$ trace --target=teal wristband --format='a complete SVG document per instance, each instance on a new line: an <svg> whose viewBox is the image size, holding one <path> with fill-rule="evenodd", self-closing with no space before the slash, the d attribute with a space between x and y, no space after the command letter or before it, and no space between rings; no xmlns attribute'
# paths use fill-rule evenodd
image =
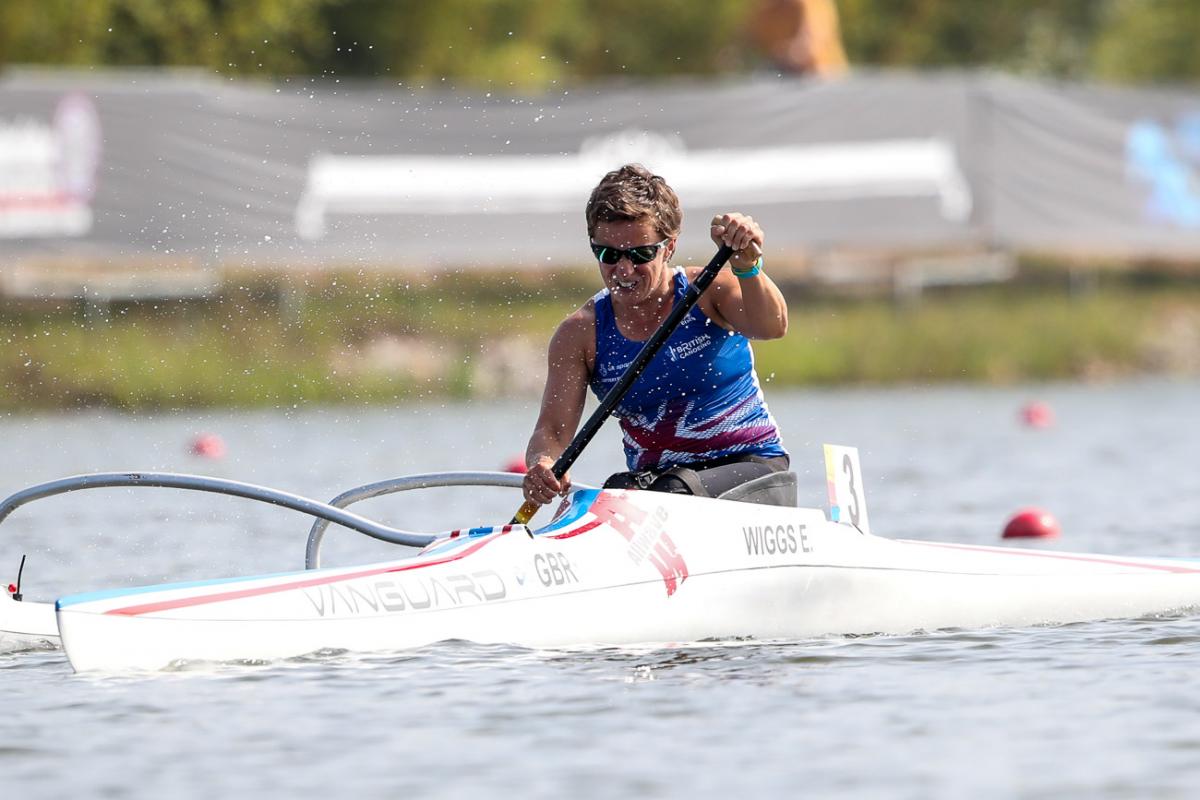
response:
<svg viewBox="0 0 1200 800"><path fill-rule="evenodd" d="M744 271L740 271L731 267L732 274L739 279L747 279L756 276L761 272L763 264L763 258L761 254L755 264L749 269Z"/></svg>

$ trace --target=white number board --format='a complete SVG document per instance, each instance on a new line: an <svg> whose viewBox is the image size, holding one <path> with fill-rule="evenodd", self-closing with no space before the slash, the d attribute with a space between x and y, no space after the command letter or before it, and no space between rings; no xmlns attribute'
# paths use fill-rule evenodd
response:
<svg viewBox="0 0 1200 800"><path fill-rule="evenodd" d="M870 532L859 458L857 448L853 447L825 444L824 449L829 500L831 508L831 517L833 521L854 526L865 534Z"/></svg>

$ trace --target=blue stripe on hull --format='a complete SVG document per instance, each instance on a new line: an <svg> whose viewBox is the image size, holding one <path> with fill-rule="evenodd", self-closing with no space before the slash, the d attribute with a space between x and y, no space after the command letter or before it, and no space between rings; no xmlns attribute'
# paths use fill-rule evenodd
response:
<svg viewBox="0 0 1200 800"><path fill-rule="evenodd" d="M278 573L165 584L117 589L103 590L66 596L58 599L55 604L56 610L73 605L121 597L176 590L198 588L227 584L232 584L258 580L307 574L312 571L293 571Z"/></svg>
<svg viewBox="0 0 1200 800"><path fill-rule="evenodd" d="M578 490L571 495L571 505L563 514L548 525L535 531L535 535L556 531L576 522L586 514L600 493L600 490Z"/></svg>

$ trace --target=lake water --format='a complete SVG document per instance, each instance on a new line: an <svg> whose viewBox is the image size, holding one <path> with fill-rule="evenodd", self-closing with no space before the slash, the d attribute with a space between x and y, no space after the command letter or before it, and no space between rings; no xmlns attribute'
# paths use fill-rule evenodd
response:
<svg viewBox="0 0 1200 800"><path fill-rule="evenodd" d="M133 677L75 676L58 651L0 655L0 782L9 797L278 796L319 797L702 797L786 795L906 798L1127 798L1195 796L1200 783L1200 613L1049 627L562 654L456 642L405 653L318 656L258 666L209 667ZM884 536L996 544L1007 516L1026 505L1042 506L1056 515L1065 533L1044 548L1148 555L1200 556L1200 383L1155 381L1096 386L767 392L800 474L802 505L824 505L823 441L860 447L873 531ZM521 451L536 410L530 401L498 404L141 415L89 413L0 417L0 495L68 474L129 469L204 473L264 484L325 500L354 485L412 472L497 468ZM30 599L111 586L299 568L310 520L293 512L230 498L156 489L109 490L46 499L20 509L0 529L0 579L13 580L21 553L29 554L24 588ZM400 527L433 530L507 520L520 502L513 489L421 491L368 501L355 509ZM324 552L326 565L395 556L396 550L333 527ZM596 483L620 464L616 430L605 429L575 468L578 479ZM188 442L201 431L221 435L229 453L218 462L189 455ZM1037 431L1019 424L1018 409L1033 398L1051 405L1055 426Z"/></svg>

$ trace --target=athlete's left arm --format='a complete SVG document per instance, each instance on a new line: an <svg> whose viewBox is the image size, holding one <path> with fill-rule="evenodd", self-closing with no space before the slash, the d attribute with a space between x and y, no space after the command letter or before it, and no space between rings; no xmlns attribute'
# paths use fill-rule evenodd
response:
<svg viewBox="0 0 1200 800"><path fill-rule="evenodd" d="M736 250L729 263L731 269L721 271L709 289L700 299L702 310L716 323L754 339L778 339L786 334L788 325L786 302L777 286L760 266L757 273L739 278L733 272L752 272L762 253L764 238L762 228L749 216L736 212L713 217L710 232L711 237L718 246L726 244Z"/></svg>

